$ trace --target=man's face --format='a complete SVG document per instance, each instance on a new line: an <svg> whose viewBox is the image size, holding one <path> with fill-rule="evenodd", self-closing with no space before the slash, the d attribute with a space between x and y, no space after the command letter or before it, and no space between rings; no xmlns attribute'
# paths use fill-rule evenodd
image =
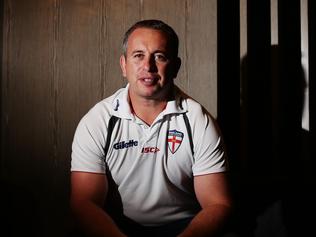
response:
<svg viewBox="0 0 316 237"><path fill-rule="evenodd" d="M129 92L132 99L136 97L140 98L165 100L168 95L170 87L173 83L173 80L177 73L180 66L180 59L170 55L171 51L169 47L167 37L161 31L145 28L138 28L132 32L132 33L129 37L127 47L126 56L121 56L120 61L123 76L126 77L130 85L130 90Z"/></svg>

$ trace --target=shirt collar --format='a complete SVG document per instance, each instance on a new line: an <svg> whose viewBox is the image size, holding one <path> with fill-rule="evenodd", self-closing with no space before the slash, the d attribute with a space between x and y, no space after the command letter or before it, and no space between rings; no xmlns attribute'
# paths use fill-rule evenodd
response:
<svg viewBox="0 0 316 237"><path fill-rule="evenodd" d="M114 98L112 102L112 106L114 111L113 115L123 118L129 119L133 119L134 117L132 111L130 107L130 102L128 90L129 90L129 84L127 84L126 87L121 89ZM163 116L169 114L174 114L183 113L187 112L187 105L186 101L187 95L186 95L176 86L174 86L174 93L173 100L169 101L168 102L166 108L162 111L161 115Z"/></svg>

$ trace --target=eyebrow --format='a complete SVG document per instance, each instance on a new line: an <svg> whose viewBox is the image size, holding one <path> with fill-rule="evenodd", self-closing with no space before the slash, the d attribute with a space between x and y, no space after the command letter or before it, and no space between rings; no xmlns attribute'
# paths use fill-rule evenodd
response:
<svg viewBox="0 0 316 237"><path fill-rule="evenodd" d="M167 55L167 52L162 50L157 50L153 52L156 53L161 53L165 55Z"/></svg>
<svg viewBox="0 0 316 237"><path fill-rule="evenodd" d="M163 55L168 55L166 54L168 53L162 50L157 50L153 52L153 54L160 53L165 54ZM135 50L131 52L133 53L131 54L139 53L143 53L146 51L142 50Z"/></svg>
<svg viewBox="0 0 316 237"><path fill-rule="evenodd" d="M132 51L132 55L136 53L144 53L144 51L142 50L134 50L136 51Z"/></svg>

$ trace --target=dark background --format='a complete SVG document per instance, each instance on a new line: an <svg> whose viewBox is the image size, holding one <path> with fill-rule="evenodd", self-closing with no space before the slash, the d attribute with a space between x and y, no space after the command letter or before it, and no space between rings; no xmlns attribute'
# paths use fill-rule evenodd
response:
<svg viewBox="0 0 316 237"><path fill-rule="evenodd" d="M278 41L277 45L271 45L271 12L269 0L246 1L247 13L247 53L241 57L240 48L240 37L242 25L240 23L240 0L219 0L217 6L217 118L223 132L227 145L231 167L231 181L235 203L235 209L229 231L233 236L248 237L266 237L309 236L313 231L315 204L313 190L315 186L315 74L315 29L315 1L308 1L308 11L309 69L308 74L304 74L301 61L301 23L300 0L278 0L278 7ZM96 84L91 83L79 90L73 90L70 84L57 84L55 78L59 79L62 70L63 77L72 76L66 67L74 67L79 75L89 76L89 61L77 62L71 60L76 56L76 48L71 48L72 42L65 49L57 43L63 41L63 35L73 31L68 25L64 25L60 15L73 16L72 8L79 6L89 9L91 1L78 0L70 2L68 7L59 10L62 0L46 1L9 1L0 1L0 52L2 56L1 71L1 211L2 224L0 232L2 236L67 236L72 226L72 220L68 210L69 184L69 148L73 132L78 120L88 107L107 94L103 91L114 90L124 82L101 81ZM23 9L22 15L30 10L30 5L49 13L53 12L48 8L52 6L60 13L47 15L53 24L47 24L34 20L40 29L46 29L53 34L46 38L52 39L34 47L51 58L51 68L41 64L43 58L33 56L32 46L36 43L36 37L41 38L41 33L22 28L16 31L19 23L8 9ZM301 125L305 78L308 76L310 125L309 131L302 129ZM131 22L147 15L133 16L129 1L120 1L125 7L122 21L126 26ZM42 81L33 74L30 65L36 65L36 69L41 75L46 74L50 83L35 83L30 86L24 79L33 77L36 82ZM96 52L87 51L87 59L92 55L100 55L100 64L109 62L102 60L107 54L101 44ZM185 2L184 6L187 13L194 1L168 1L175 8ZM75 18L77 29L86 31L81 24L87 19L79 17ZM40 109L43 98L54 98L44 103L50 113L45 113ZM73 96L77 99L76 103L82 105L80 109L70 106ZM19 36L28 34L32 40L19 42ZM104 8L100 10L102 14L108 10L105 5L112 1L99 1ZM23 66L10 63L24 56ZM96 95L87 93L101 86L103 90ZM191 27L206 28L200 21ZM107 75L107 70L103 68L100 72L101 77ZM57 100L65 106L56 107ZM26 85L30 89L18 91ZM157 10L158 14L164 14L163 9ZM15 44L11 54L7 51ZM54 28L56 22L62 28ZM125 28L114 24L112 31L117 27ZM70 54L62 54L70 48ZM19 74L18 68L26 69ZM20 103L27 106L16 107ZM185 86L189 82L180 82ZM94 42L83 42L88 45Z"/></svg>
<svg viewBox="0 0 316 237"><path fill-rule="evenodd" d="M251 1L247 0L247 54L241 60L239 68L239 18L238 1L219 1L219 85L218 118L228 145L232 167L232 181L237 207L233 223L234 229L240 236L307 236L313 232L313 215L315 208L313 189L315 185L315 140L312 135L315 128L315 77L315 2L308 0L309 74L304 75L301 59L301 28L300 1L278 0L278 45L271 45L270 1ZM310 131L303 130L301 125L304 90L306 85L304 76L309 77ZM240 76L240 81L235 80Z"/></svg>

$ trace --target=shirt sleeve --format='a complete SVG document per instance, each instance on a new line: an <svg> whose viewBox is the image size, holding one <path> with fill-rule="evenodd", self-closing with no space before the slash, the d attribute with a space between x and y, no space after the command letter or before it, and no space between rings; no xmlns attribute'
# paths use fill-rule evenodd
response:
<svg viewBox="0 0 316 237"><path fill-rule="evenodd" d="M95 117L89 114L83 117L77 126L72 144L71 165L71 171L77 171L97 173L105 173L104 153L103 148L104 144L104 137L100 127L96 121L94 121Z"/></svg>
<svg viewBox="0 0 316 237"><path fill-rule="evenodd" d="M227 165L227 161L226 152L224 147L224 143L218 127L214 119L207 114L204 114L201 119L196 122L193 129L195 139L193 139L194 143L194 155L193 174L194 176L220 172L224 172L228 169Z"/></svg>

